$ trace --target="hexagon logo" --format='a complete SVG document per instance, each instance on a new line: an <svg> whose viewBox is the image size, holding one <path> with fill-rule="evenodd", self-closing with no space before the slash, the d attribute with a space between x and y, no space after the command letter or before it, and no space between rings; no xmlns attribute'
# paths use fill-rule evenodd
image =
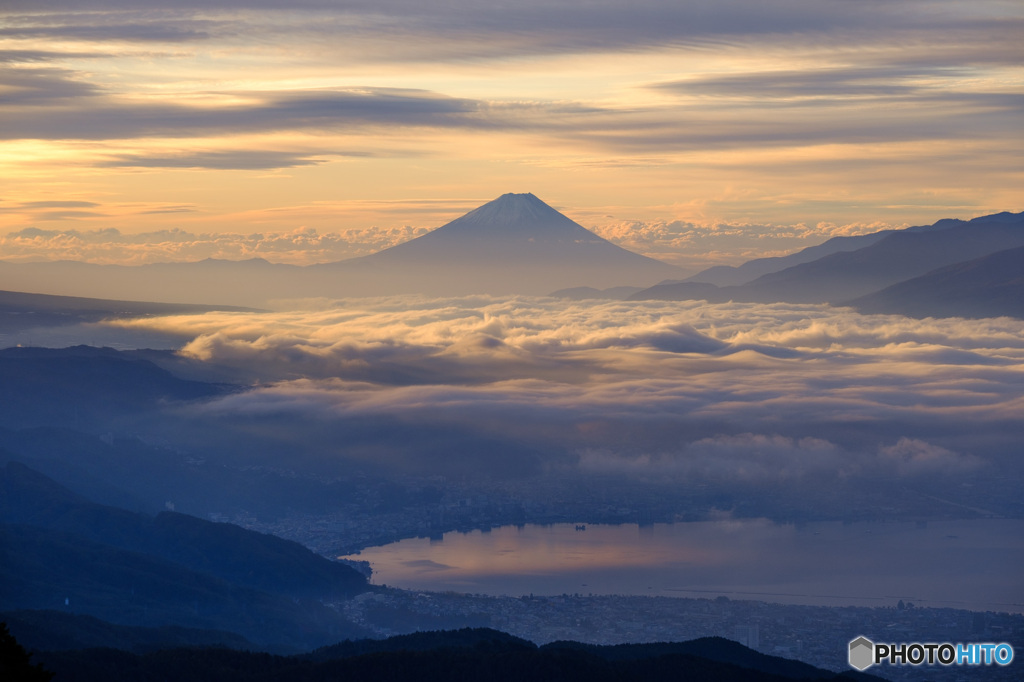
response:
<svg viewBox="0 0 1024 682"><path fill-rule="evenodd" d="M861 635L849 643L849 664L857 670L862 671L874 664L874 643Z"/></svg>

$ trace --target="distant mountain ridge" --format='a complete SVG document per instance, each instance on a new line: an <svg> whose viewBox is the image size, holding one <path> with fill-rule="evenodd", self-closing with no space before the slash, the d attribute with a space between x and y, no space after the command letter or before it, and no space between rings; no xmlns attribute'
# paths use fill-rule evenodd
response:
<svg viewBox="0 0 1024 682"><path fill-rule="evenodd" d="M758 302L827 303L840 305L856 301L858 306L878 308L880 299L867 298L873 293L945 268L1024 246L1024 214L1003 212L966 221L944 220L932 226L889 233L865 246L851 251L836 251L809 261L764 274L742 285L721 286L697 281L665 282L633 294L628 300L690 300ZM987 314L1019 315L1019 303L1012 276L1015 262L1011 253L1006 264L1001 303L990 298L992 290L982 287L968 287L964 279L958 292L920 284L912 300L908 297L899 308L903 313L917 316L952 313L954 308L941 306L941 297L952 296L959 301L958 315L970 312L973 306ZM890 299L908 290L897 288L887 295Z"/></svg>
<svg viewBox="0 0 1024 682"><path fill-rule="evenodd" d="M490 628L424 632L378 640L347 642L306 655L280 656L223 649L175 649L139 654L113 650L43 651L38 657L47 668L78 681L107 680L112 669L128 674L134 679L156 679L182 682L202 679L319 681L324 680L460 681L531 682L620 682L626 680L715 680L719 682L792 682L796 680L854 680L878 682L881 678L851 670L839 673L752 651L735 642L713 636L685 642L606 646L585 645L573 642L555 642L541 646Z"/></svg>
<svg viewBox="0 0 1024 682"><path fill-rule="evenodd" d="M0 349L0 397L5 407L0 416L0 426L25 428L45 422L90 423L99 415L108 415L115 411L135 413L169 401L199 400L224 394L235 389L226 385L181 379L138 353L122 353L110 348L76 346L62 349L15 347Z"/></svg>
<svg viewBox="0 0 1024 682"><path fill-rule="evenodd" d="M720 287L743 285L762 276L839 252L852 251L872 244L895 232L888 230L864 235L841 237L834 237L821 244L805 248L795 253L783 256L760 258L748 261L738 266L713 266L681 281L685 283L711 284Z"/></svg>
<svg viewBox="0 0 1024 682"><path fill-rule="evenodd" d="M869 246L897 232L922 232L946 229L962 225L968 222L958 219L942 219L932 225L908 227L904 230L885 230L863 235L833 237L824 242L784 256L753 259L738 266L713 266L681 281L691 283L708 283L720 287L741 285L753 281L759 277L797 265L810 262L835 253L853 251Z"/></svg>
<svg viewBox="0 0 1024 682"><path fill-rule="evenodd" d="M136 266L98 265L76 262L20 263L0 262L0 288L19 291L119 299L128 291L142 299L164 302L195 301L204 304L268 307L270 301L289 298L338 298L409 293L431 295L516 294L541 295L565 287L649 286L665 279L679 277L684 273L674 266L628 251L594 234L529 193L506 194L425 235L365 257L303 267L269 263L264 260L230 261L207 260L193 263L165 263Z"/></svg>
<svg viewBox="0 0 1024 682"><path fill-rule="evenodd" d="M914 278L900 282L874 293L844 302L862 312L900 314L915 316L976 318L981 317L1010 316L1024 319L1024 247L1000 251L973 260L944 267Z"/></svg>
<svg viewBox="0 0 1024 682"><path fill-rule="evenodd" d="M130 290L140 298L165 302L189 300L223 308L223 304L263 307L278 299L340 298L411 293L434 296L548 294L577 299L595 298L815 303L841 304L957 263L1024 246L1024 213L1000 213L968 220L944 219L931 225L830 240L788 256L754 260L734 268L715 267L683 280L677 267L628 251L594 234L529 193L504 195L425 235L365 257L304 267L270 263L261 259L124 266L104 266L73 262L0 263L0 287L58 294L73 286L76 294L115 299ZM1002 314L1015 314L990 305L984 310ZM139 314L159 314L158 310L139 310Z"/></svg>
<svg viewBox="0 0 1024 682"><path fill-rule="evenodd" d="M61 326L123 318L181 314L198 314L216 311L252 312L259 309L245 307L171 303L159 303L89 298L74 296L63 296L7 291L0 291L0 334L10 333L31 328Z"/></svg>
<svg viewBox="0 0 1024 682"><path fill-rule="evenodd" d="M949 228L926 232L896 232L873 244L854 251L837 253L778 272L763 276L744 286L764 292L775 299L793 302L835 302L862 295L945 266L983 256L997 251L1024 245L1024 214L1001 213L982 217Z"/></svg>

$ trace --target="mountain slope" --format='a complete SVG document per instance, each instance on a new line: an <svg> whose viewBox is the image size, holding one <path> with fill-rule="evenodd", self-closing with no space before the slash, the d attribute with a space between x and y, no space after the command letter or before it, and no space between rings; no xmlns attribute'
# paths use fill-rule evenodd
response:
<svg viewBox="0 0 1024 682"><path fill-rule="evenodd" d="M12 631L17 633L17 640L29 650L36 651L48 650L54 651L105 647L140 653L166 648L177 647L214 646L238 649L253 649L252 642L236 634L222 631L187 628L176 626L147 627L119 625L90 616L54 610L22 610L0 612L0 621L6 622Z"/></svg>
<svg viewBox="0 0 1024 682"><path fill-rule="evenodd" d="M932 270L1006 249L1024 245L1024 214L1002 213L975 219L948 229L926 232L901 232L895 233L870 246L851 252L837 253L812 262L760 277L744 286L752 300L770 300L796 302L835 302L865 295L901 281L922 275Z"/></svg>
<svg viewBox="0 0 1024 682"><path fill-rule="evenodd" d="M910 227L903 230L887 230L861 235L833 237L822 243L785 256L755 259L736 266L713 266L682 281L689 283L704 283L713 284L719 287L736 286L748 283L759 277L791 267L816 260L834 253L854 251L871 245L897 232L924 232L947 229L965 224L965 221L957 219L943 219L931 225Z"/></svg>
<svg viewBox="0 0 1024 682"><path fill-rule="evenodd" d="M260 645L299 648L322 645L340 636L358 634L359 630L319 600L343 598L367 589L365 578L351 568L322 558L301 545L227 524L213 523L179 514L164 513L154 517L91 503L21 464L10 462L0 473L0 609L55 609L98 617L117 624L152 627L170 625L235 632Z"/></svg>
<svg viewBox="0 0 1024 682"><path fill-rule="evenodd" d="M415 293L431 295L542 294L568 287L648 286L665 279L678 278L684 273L676 267L625 250L595 235L530 194L506 194L419 238L365 257L308 266L277 264L260 259L241 261L208 260L192 263L165 263L136 266L100 265L78 262L14 263L0 261L0 289L115 299L130 291L133 297L162 302L189 300L204 304L269 307L271 301L298 298L335 298Z"/></svg>
<svg viewBox="0 0 1024 682"><path fill-rule="evenodd" d="M113 414L135 414L171 401L188 401L222 395L232 389L224 385L181 379L138 354L87 346L60 349L16 347L0 349L0 401L4 406L0 419L0 425L20 429L45 423L88 424Z"/></svg>
<svg viewBox="0 0 1024 682"><path fill-rule="evenodd" d="M236 585L288 596L305 598L340 597L365 591L366 579L352 568L326 559L297 543L225 523L215 523L183 514L162 512L155 517L90 502L22 464L10 461L0 472L0 516L5 523L26 525L71 533L87 540L126 550L141 552L174 562L188 569L210 574Z"/></svg>
<svg viewBox="0 0 1024 682"><path fill-rule="evenodd" d="M901 282L869 295L858 298L845 303L864 313L892 313L915 317L955 317L975 318L1001 316L1024 318L1024 247L997 252L974 260L945 267L915 278Z"/></svg>
<svg viewBox="0 0 1024 682"><path fill-rule="evenodd" d="M441 295L484 293L499 294L546 294L552 290L575 286L607 287L621 285L649 285L669 277L678 277L680 271L675 267L621 248L591 232L552 208L531 193L504 195L425 235L366 257L324 266L341 271L358 267L364 277L374 279L378 288Z"/></svg>
<svg viewBox="0 0 1024 682"><path fill-rule="evenodd" d="M878 682L881 678L852 671L838 673L750 651L739 645L712 637L679 644L629 645L631 651L625 657L613 647L558 643L541 647L496 630L466 630L426 633L374 642L353 642L334 651L305 656L276 656L218 649L168 650L139 655L109 650L41 652L38 659L64 679L75 681L106 680L114 669L134 679L190 680L201 679L317 681L321 680L466 681L488 680L492 682L549 681L621 682L627 680L716 680L720 682L783 682L797 680L859 680Z"/></svg>
<svg viewBox="0 0 1024 682"><path fill-rule="evenodd" d="M894 232L890 230L870 234L847 237L834 237L821 244L809 247L785 256L753 259L738 266L713 266L682 281L688 283L706 283L721 287L742 285L762 276L804 263L810 262L834 253L853 251L875 243Z"/></svg>
<svg viewBox="0 0 1024 682"><path fill-rule="evenodd" d="M853 251L833 253L818 259L764 275L746 284L722 287L696 282L664 283L636 293L629 300L707 300L711 302L737 301L756 302L837 303L854 299L943 267L1003 250L1024 246L1024 213L1000 213L967 221L941 221L928 229L914 229L893 233L870 245Z"/></svg>

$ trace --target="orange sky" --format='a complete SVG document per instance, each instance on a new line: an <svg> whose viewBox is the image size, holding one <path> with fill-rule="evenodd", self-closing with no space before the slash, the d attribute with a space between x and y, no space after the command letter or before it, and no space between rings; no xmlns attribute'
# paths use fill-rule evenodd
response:
<svg viewBox="0 0 1024 682"><path fill-rule="evenodd" d="M576 220L625 246L688 267L786 252L838 235L1022 208L1024 5L1002 0L875 3L816 0L704 3L579 1L518 3L298 0L284 12L261 0L182 2L159 12L133 0L13 0L0 18L0 260L71 258L110 263L262 256L286 262L313 262L362 255L431 229L504 192L532 192Z"/></svg>

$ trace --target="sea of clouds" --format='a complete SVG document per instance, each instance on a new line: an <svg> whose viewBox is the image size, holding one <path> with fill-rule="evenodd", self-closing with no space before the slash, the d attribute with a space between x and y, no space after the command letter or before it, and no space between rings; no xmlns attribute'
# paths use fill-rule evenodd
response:
<svg viewBox="0 0 1024 682"><path fill-rule="evenodd" d="M215 313L116 322L122 329L177 334L191 339L180 351L185 356L236 371L253 386L200 407L204 419L315 423L318 433L369 421L405 435L389 437L389 446L415 459L418 440L438 430L517 444L538 455L543 466L625 476L684 476L711 480L792 481L815 478L960 476L1015 467L1024 411L1024 321L1005 318L977 320L864 316L847 309L814 305L678 302L576 302L538 297L432 299L408 297L307 302L307 309L272 313ZM459 459L486 458L487 452L460 452ZM466 449L486 447L467 437Z"/></svg>

